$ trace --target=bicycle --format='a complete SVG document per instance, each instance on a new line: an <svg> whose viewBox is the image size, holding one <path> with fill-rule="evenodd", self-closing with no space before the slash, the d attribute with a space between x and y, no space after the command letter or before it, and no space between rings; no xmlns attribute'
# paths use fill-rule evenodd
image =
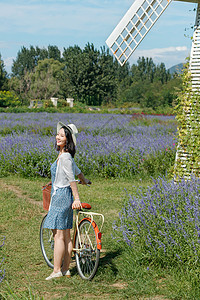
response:
<svg viewBox="0 0 200 300"><path fill-rule="evenodd" d="M73 237L72 241L73 245L73 252L74 252L77 270L81 278L85 280L91 280L95 275L99 264L100 252L102 248L101 238L102 236L102 229L104 222L104 215L97 213L87 211L91 209L91 205L87 203L82 203L82 210L76 210L76 213L74 223ZM54 267L53 263L54 245L53 233L51 229L43 228L45 220L47 215L45 215L41 223L40 230L40 244L42 253L45 260L47 264L50 268ZM101 222L100 230L94 220L94 216L99 218ZM43 205L45 209L47 209L47 205Z"/></svg>

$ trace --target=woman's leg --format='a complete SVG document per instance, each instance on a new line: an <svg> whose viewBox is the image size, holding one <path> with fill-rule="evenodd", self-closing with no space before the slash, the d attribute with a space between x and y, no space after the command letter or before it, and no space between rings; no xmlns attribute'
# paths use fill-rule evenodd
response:
<svg viewBox="0 0 200 300"><path fill-rule="evenodd" d="M67 230L61 230L55 229L54 231L53 229L54 239L54 272L56 273L60 271L61 271L61 269L63 258L65 254L65 231Z"/></svg>
<svg viewBox="0 0 200 300"><path fill-rule="evenodd" d="M70 232L70 229L66 229L65 232L65 251L63 264L62 269L63 272L69 270L69 267L71 259L72 247L73 249L72 244Z"/></svg>

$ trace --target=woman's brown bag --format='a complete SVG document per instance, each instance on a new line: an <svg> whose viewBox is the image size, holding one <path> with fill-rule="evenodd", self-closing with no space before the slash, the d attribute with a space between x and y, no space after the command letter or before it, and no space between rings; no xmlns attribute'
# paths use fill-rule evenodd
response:
<svg viewBox="0 0 200 300"><path fill-rule="evenodd" d="M49 209L50 202L51 196L51 188L52 184L50 181L49 183L42 187L43 195L43 209L48 211Z"/></svg>

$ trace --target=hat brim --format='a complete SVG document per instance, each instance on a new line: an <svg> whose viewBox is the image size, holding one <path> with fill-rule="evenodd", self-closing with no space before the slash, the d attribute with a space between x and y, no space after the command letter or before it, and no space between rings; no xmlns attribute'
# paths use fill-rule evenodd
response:
<svg viewBox="0 0 200 300"><path fill-rule="evenodd" d="M61 128L64 127L68 127L68 126L60 121L57 123L57 134Z"/></svg>
<svg viewBox="0 0 200 300"><path fill-rule="evenodd" d="M59 121L57 124L57 134L59 132L61 128L65 127L66 128L71 132L73 141L76 147L76 137L74 133L73 132L72 128L68 125L64 124L63 122Z"/></svg>

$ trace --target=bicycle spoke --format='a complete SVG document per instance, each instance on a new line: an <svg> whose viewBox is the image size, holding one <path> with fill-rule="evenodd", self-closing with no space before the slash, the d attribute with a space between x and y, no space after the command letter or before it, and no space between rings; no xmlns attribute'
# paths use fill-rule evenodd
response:
<svg viewBox="0 0 200 300"><path fill-rule="evenodd" d="M94 251L95 248L92 243L92 242L88 233L91 227L91 224L88 229L84 228L85 232L85 238L83 239L83 243L84 245L86 238L88 240L90 245L91 245L91 246Z"/></svg>
<svg viewBox="0 0 200 300"><path fill-rule="evenodd" d="M76 253L76 258L77 268L80 275L83 279L91 279L95 275L98 265L100 252L97 248L97 244L96 237L94 230L94 229L90 220L85 220L80 224L79 229L79 237L77 237L76 242L76 248L80 249L79 253Z"/></svg>

